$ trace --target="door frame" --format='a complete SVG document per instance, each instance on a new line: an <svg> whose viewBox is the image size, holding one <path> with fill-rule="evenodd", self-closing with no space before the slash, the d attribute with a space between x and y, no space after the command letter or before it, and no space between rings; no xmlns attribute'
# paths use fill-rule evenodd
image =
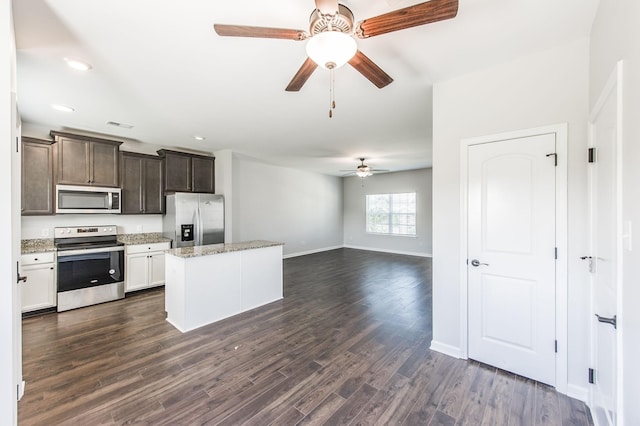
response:
<svg viewBox="0 0 640 426"><path fill-rule="evenodd" d="M615 96L616 110L616 155L615 160L616 168L615 173L616 191L615 195L616 247L617 255L615 268L616 272L616 287L617 291L616 302L617 327L616 340L616 415L618 423L622 421L624 413L623 382L624 382L623 367L624 360L623 353L623 338L624 326L623 303L623 240L630 237L623 230L623 195L622 191L623 173L623 78L624 60L619 60L616 64L590 113L588 125L589 149L594 147L595 122L606 102L609 96ZM590 214L589 223L590 250L592 250L593 239L592 232L594 226L592 213L593 205L593 172L590 167L588 179L589 209ZM590 328L589 326L590 341L589 345L591 366L595 368L595 336L597 324L590 315ZM593 286L593 278L590 273L590 314L594 315ZM588 404L590 408L594 406L594 387L589 385L588 394ZM597 425L597 419L594 415L594 421Z"/></svg>
<svg viewBox="0 0 640 426"><path fill-rule="evenodd" d="M558 345L556 356L555 387L558 392L566 394L568 386L568 353L567 349L568 333L568 254L567 243L568 239L567 214L567 165L568 123L560 123L552 125L464 139L460 140L460 160L461 204L459 269L460 277L460 331L461 353L463 359L468 359L468 270L467 265L468 243L468 150L470 146L474 145L548 134L554 134L556 138L556 155L557 162L555 196L555 213L556 231L555 235L558 257L555 270L556 284L555 328Z"/></svg>

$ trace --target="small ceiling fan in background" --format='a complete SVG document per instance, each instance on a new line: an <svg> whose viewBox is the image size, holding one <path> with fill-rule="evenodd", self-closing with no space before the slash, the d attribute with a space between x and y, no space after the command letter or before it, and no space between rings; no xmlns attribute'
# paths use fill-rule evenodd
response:
<svg viewBox="0 0 640 426"><path fill-rule="evenodd" d="M364 164L365 158L361 156L360 160L361 164L357 166L355 170L339 170L342 172L348 172L344 176L349 176L354 175L363 179L376 173L381 173L388 172L391 170L383 169L374 169L368 165Z"/></svg>
<svg viewBox="0 0 640 426"><path fill-rule="evenodd" d="M458 14L458 0L433 0L400 9L354 23L354 15L346 6L339 4L337 0L315 0L315 10L311 13L309 32L301 30L235 25L214 24L215 32L221 36L248 37L284 39L299 41L307 40L306 48L308 57L297 72L285 90L290 91L299 91L318 66L331 70L348 63L380 89L394 81L390 76L359 50L353 36L363 39L391 32L453 18Z"/></svg>

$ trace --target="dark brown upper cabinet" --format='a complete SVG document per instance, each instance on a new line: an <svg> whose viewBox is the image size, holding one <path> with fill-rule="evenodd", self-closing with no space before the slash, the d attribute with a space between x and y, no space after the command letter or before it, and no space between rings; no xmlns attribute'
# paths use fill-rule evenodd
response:
<svg viewBox="0 0 640 426"><path fill-rule="evenodd" d="M163 170L162 159L156 156L125 152L121 152L120 171L120 180L122 187L122 214L162 214L164 211L164 205Z"/></svg>
<svg viewBox="0 0 640 426"><path fill-rule="evenodd" d="M119 187L119 147L122 142L66 133L51 131L51 136L55 139L57 152L57 183L62 184Z"/></svg>
<svg viewBox="0 0 640 426"><path fill-rule="evenodd" d="M215 176L214 157L205 156L169 150L159 150L158 153L164 160L165 172L165 193L180 192L190 192L211 193L215 193Z"/></svg>
<svg viewBox="0 0 640 426"><path fill-rule="evenodd" d="M21 198L21 211L22 215L50 215L54 213L53 187L53 150L52 145L53 141L42 140L25 137L22 137L22 148L21 157L22 161Z"/></svg>

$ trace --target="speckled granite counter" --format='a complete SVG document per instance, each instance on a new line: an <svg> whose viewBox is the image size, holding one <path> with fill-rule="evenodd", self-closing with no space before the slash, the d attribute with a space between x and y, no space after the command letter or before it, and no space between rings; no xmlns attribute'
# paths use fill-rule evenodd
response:
<svg viewBox="0 0 640 426"><path fill-rule="evenodd" d="M21 254L39 253L46 252L51 252L56 250L54 244L53 239L26 239L21 241Z"/></svg>
<svg viewBox="0 0 640 426"><path fill-rule="evenodd" d="M196 247L167 250L165 257L165 310L167 314L167 320L179 330L185 332L275 301L283 298L282 257L283 243L259 240L238 243L209 245Z"/></svg>
<svg viewBox="0 0 640 426"><path fill-rule="evenodd" d="M137 233L133 234L117 234L118 241L128 245L149 244L165 242L172 242L170 238L165 237L160 233ZM53 239L25 239L21 241L21 254L39 253L56 251Z"/></svg>
<svg viewBox="0 0 640 426"><path fill-rule="evenodd" d="M165 242L169 242L173 241L169 238L165 237L160 233L137 233L135 234L118 234L118 241L128 245L151 244Z"/></svg>
<svg viewBox="0 0 640 426"><path fill-rule="evenodd" d="M284 243L262 240L255 240L246 242L223 244L216 244L192 247L179 248L168 250L166 253L177 257L188 258L235 252L247 250L258 249L277 246L283 246Z"/></svg>

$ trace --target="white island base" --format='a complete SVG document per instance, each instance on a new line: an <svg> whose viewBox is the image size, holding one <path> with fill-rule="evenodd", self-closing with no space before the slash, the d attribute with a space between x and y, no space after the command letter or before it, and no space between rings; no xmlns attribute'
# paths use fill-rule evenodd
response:
<svg viewBox="0 0 640 426"><path fill-rule="evenodd" d="M282 258L282 244L268 241L251 241L245 243L223 244L175 249L166 252L165 261L165 309L167 313L167 321L183 333L283 298Z"/></svg>

